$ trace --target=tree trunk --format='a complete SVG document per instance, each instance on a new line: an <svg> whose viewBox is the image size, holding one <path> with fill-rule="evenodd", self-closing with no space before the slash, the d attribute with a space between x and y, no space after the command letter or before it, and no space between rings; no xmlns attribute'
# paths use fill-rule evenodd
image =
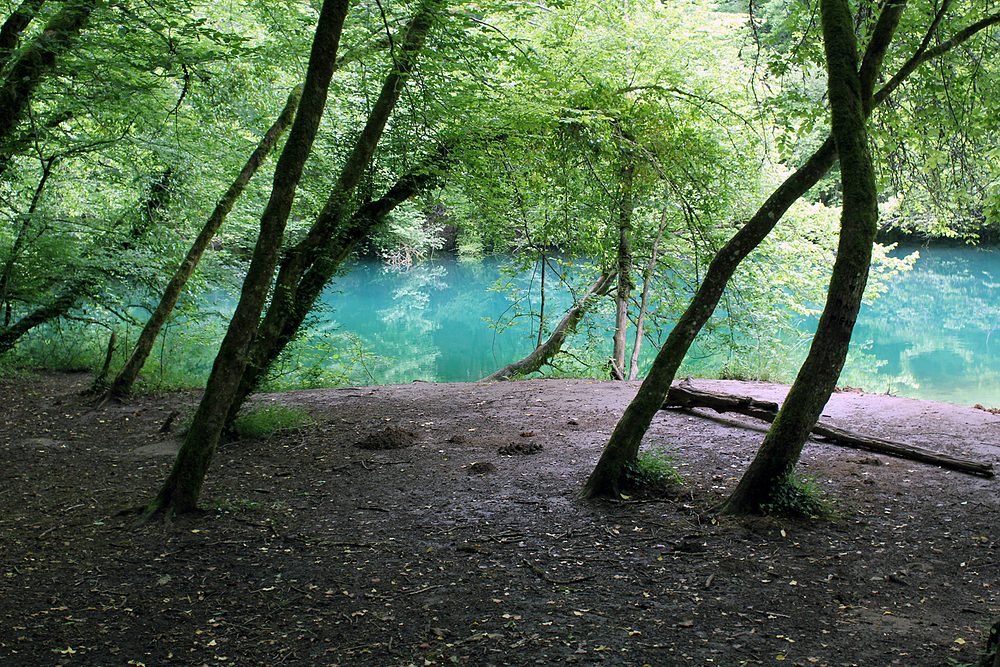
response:
<svg viewBox="0 0 1000 667"><path fill-rule="evenodd" d="M53 69L59 56L70 48L74 39L88 22L91 14L100 2L96 0L84 2L66 2L62 9L47 23L41 34L10 63L0 89L0 145L7 143L21 119L39 82ZM4 162L10 157L3 157Z"/></svg>
<svg viewBox="0 0 1000 667"><path fill-rule="evenodd" d="M21 4L10 14L0 29L0 72L6 66L12 54L20 42L21 35L33 19L46 0L23 0Z"/></svg>
<svg viewBox="0 0 1000 667"><path fill-rule="evenodd" d="M114 396L124 396L130 393L136 379L151 351L159 332L170 316L188 280L197 266L202 255L219 229L238 198L286 129L291 124L302 93L300 85L290 94L283 112L275 123L266 133L231 186L221 199L167 286L158 305L144 327L132 353L108 389L108 394Z"/></svg>
<svg viewBox="0 0 1000 667"><path fill-rule="evenodd" d="M631 292L634 287L632 279L632 222L634 206L633 189L635 166L625 155L625 162L619 171L618 185L620 189L618 205L618 242L616 263L618 282L615 298L616 314L613 341L613 371L617 379L624 380L626 371L625 361L627 328L629 323L628 314Z"/></svg>
<svg viewBox="0 0 1000 667"><path fill-rule="evenodd" d="M637 316L635 340L631 357L628 380L632 381L637 378L638 370L638 363L644 332L644 322L648 306L649 289L652 275L655 270L659 247L667 219L667 210L665 206L662 214L657 236L654 242L650 261L644 273L640 308Z"/></svg>
<svg viewBox="0 0 1000 667"><path fill-rule="evenodd" d="M826 303L807 357L756 456L727 502L726 509L728 513L743 514L760 511L765 506L786 503L800 493L793 482L792 474L805 442L830 397L843 366L867 281L878 217L877 188L872 160L868 147L865 108L872 106L865 102L859 72L853 17L847 0L821 0L821 19L827 63L832 132L840 159L843 200L840 238Z"/></svg>
<svg viewBox="0 0 1000 667"><path fill-rule="evenodd" d="M349 0L325 0L320 13L300 103L292 128L276 167L271 196L261 218L260 233L243 286L241 297L217 356L201 402L169 476L156 496L145 509L146 520L161 511L169 516L196 510L204 478L211 463L227 415L246 363L249 347L256 333L263 307L269 293L274 271L279 255L285 227L299 182L321 120L334 67L342 29L349 7Z"/></svg>
<svg viewBox="0 0 1000 667"><path fill-rule="evenodd" d="M306 272L299 283L296 295L303 307L290 312L283 322L281 330L271 338L258 333L252 352L251 362L247 365L240 383L240 388L231 408L227 424L235 418L241 406L302 325L308 313L342 263L347 260L354 246L383 223L385 217L400 204L431 184L437 177L438 171L447 168L452 159L452 144L441 143L431 157L401 179L381 198L364 205L352 215L350 220L328 244L332 250ZM270 310L264 322L271 316Z"/></svg>
<svg viewBox="0 0 1000 667"><path fill-rule="evenodd" d="M786 179L768 198L755 214L714 257L693 299L672 329L637 394L624 413L582 491L585 497L618 497L625 467L636 459L644 435L657 411L665 399L678 369L692 342L714 311L729 281L739 264L770 232L790 206L816 183L834 164L838 155L833 138L829 137L804 165ZM866 67L870 61L880 64L902 10L903 2L894 2L886 6L874 30L865 59ZM895 78L880 91L875 101L882 101L906 76ZM868 68L862 82L868 92L872 90L878 66ZM924 53L916 56L904 66L911 73L919 63L933 56Z"/></svg>
<svg viewBox="0 0 1000 667"><path fill-rule="evenodd" d="M540 292L539 321L539 325L537 337L536 347L541 347L544 337L545 307L545 298L546 296L545 289L546 260L544 252L540 254L541 269Z"/></svg>
<svg viewBox="0 0 1000 667"><path fill-rule="evenodd" d="M524 359L510 364L483 379L484 382L508 379L516 375L525 375L536 371L551 360L559 351L568 336L597 300L608 292L615 277L615 272L611 271L602 274L577 304L567 312L548 339Z"/></svg>
<svg viewBox="0 0 1000 667"><path fill-rule="evenodd" d="M367 169L386 124L416 64L417 56L433 26L435 13L441 6L443 0L425 0L411 20L394 57L393 67L385 79L381 92L328 200L305 238L289 251L282 261L275 284L273 297L257 332L236 400L231 407L230 417L235 416L243 399L251 392L263 374L293 338L321 292L355 244L369 232L373 220L380 220L391 208L383 208L391 199L383 198L371 212L381 211L381 217L361 217L349 213L351 194ZM413 178L399 183L405 188L421 180L416 173ZM402 191L390 195L398 197ZM401 200L392 203L393 208Z"/></svg>
<svg viewBox="0 0 1000 667"><path fill-rule="evenodd" d="M75 280L64 286L58 296L49 303L39 307L13 324L0 330L0 357L13 349L19 339L32 329L45 323L64 315L74 308L86 294L91 291L98 281L93 275Z"/></svg>

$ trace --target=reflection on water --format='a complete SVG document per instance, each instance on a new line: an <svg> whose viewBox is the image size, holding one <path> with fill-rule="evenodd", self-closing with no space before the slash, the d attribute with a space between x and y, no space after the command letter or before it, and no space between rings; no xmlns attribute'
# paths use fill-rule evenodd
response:
<svg viewBox="0 0 1000 667"><path fill-rule="evenodd" d="M844 381L874 391L888 391L900 395L967 405L979 403L989 407L1000 405L1000 339L993 341L993 334L1000 323L1000 308L996 302L997 278L1000 274L1000 256L994 251L965 248L941 250L920 249L921 257L911 271L896 278L889 286L887 293L874 304L863 309L853 340L860 352L854 355L853 364L843 372Z"/></svg>
<svg viewBox="0 0 1000 667"><path fill-rule="evenodd" d="M973 249L923 250L913 270L895 278L884 295L873 305L864 307L855 331L852 353L839 385L863 386L866 390L964 404L1000 405L1000 340L991 340L1000 320L1000 310L996 305L994 276L1000 275L1000 257L994 252ZM499 334L488 325L509 315L513 304L507 294L489 290L500 276L501 257L465 263L449 257L400 273L373 263L357 262L324 296L323 329L347 331L359 336L373 353L393 361L376 376L382 383L477 380L510 362L521 358L533 349L536 321L525 318ZM537 277L518 277L517 289L526 294L534 283L537 308ZM569 298L560 290L561 302L547 302L554 317L568 306ZM713 372L701 362L699 372Z"/></svg>

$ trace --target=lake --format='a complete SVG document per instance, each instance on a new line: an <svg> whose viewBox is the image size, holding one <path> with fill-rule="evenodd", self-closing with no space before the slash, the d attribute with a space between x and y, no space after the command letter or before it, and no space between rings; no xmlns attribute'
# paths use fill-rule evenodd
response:
<svg viewBox="0 0 1000 667"><path fill-rule="evenodd" d="M365 359L370 378L380 383L405 383L417 380L450 382L478 380L508 363L521 358L534 348L538 319L520 318L501 332L490 325L516 314L515 295L529 295L532 308L538 305L538 276L530 273L509 277L500 272L506 260L495 256L469 262L448 256L400 272L373 262L355 262L325 294L315 333L339 340L337 352L318 346L311 352L331 363ZM994 292L1000 285L994 281L1000 273L1000 255L992 250L962 249L922 249L913 270L894 278L876 304L864 307L855 330L850 359L839 382L871 391L969 405L980 403L989 407L1000 405L1000 339L992 339L1000 317ZM571 299L549 281L550 330ZM611 349L587 349L584 335L568 342L576 355L592 360L606 357ZM723 360L690 360L680 373L712 374L720 368ZM790 357L781 379L789 382L799 360ZM605 308L606 326L610 326L610 309ZM656 351L647 346L647 362ZM509 289L497 292L498 280Z"/></svg>

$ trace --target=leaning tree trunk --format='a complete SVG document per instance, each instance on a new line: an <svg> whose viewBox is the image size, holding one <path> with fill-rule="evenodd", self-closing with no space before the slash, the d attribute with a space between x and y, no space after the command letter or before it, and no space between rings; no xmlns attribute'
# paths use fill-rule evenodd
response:
<svg viewBox="0 0 1000 667"><path fill-rule="evenodd" d="M821 19L827 63L832 132L840 159L843 200L840 238L826 303L808 354L761 447L727 503L726 512L741 514L759 511L766 505L794 504L798 491L792 480L792 473L805 443L831 395L844 364L867 282L878 217L877 188L865 123L865 104L860 80L853 18L847 0L821 0Z"/></svg>
<svg viewBox="0 0 1000 667"><path fill-rule="evenodd" d="M833 138L829 137L804 165L786 179L768 198L756 213L714 257L693 299L672 329L637 394L619 421L597 464L585 484L582 493L585 497L618 497L626 466L636 460L645 433L666 397L678 369L694 339L713 313L730 279L742 260L763 241L790 206L816 183L834 164L838 155ZM894 2L886 6L873 32L866 55L862 81L866 91L872 91L878 66L869 63L881 63L903 8L903 2ZM907 63L897 76L880 90L876 103L888 96L917 65L948 50L961 41L952 41L947 48L919 53ZM993 23L980 22L977 26L980 30ZM973 32L962 34L962 40L967 39Z"/></svg>
<svg viewBox="0 0 1000 667"><path fill-rule="evenodd" d="M568 336L591 307L610 290L616 272L611 271L602 274L578 303L566 313L549 338L524 359L511 363L483 379L483 382L505 380L517 375L525 375L537 371L557 354Z"/></svg>
<svg viewBox="0 0 1000 667"><path fill-rule="evenodd" d="M316 135L325 105L330 81L334 70L339 42L350 0L325 0L320 14L313 43L301 100L292 128L276 167L271 196L261 218L260 233L237 307L215 361L201 402L169 476L156 496L145 509L146 520L162 511L168 516L196 510L204 478L210 465L231 404L247 361L247 352L256 332L278 259L285 227L294 200L295 192Z"/></svg>
<svg viewBox="0 0 1000 667"><path fill-rule="evenodd" d="M221 199L167 286L158 305L144 327L131 355L108 388L107 395L120 397L129 394L139 373L152 350L157 336L171 314L188 280L193 273L206 249L249 182L292 121L303 89L299 85L289 96L285 108L277 121L266 133L231 186Z"/></svg>
<svg viewBox="0 0 1000 667"><path fill-rule="evenodd" d="M91 14L100 3L96 0L84 2L66 2L57 14L53 16L32 43L24 48L17 57L8 64L3 81L0 85L0 145L7 143L11 138L31 100L38 84L51 73L59 57L71 48L73 42L88 22ZM5 165L10 157L4 153L0 153L0 161Z"/></svg>
<svg viewBox="0 0 1000 667"><path fill-rule="evenodd" d="M370 164L387 122L415 67L418 56L434 24L434 14L442 5L443 0L424 0L402 36L392 67L383 84L380 94L328 200L305 238L285 254L275 283L274 294L250 351L250 363L246 365L237 398L230 407L230 419L236 414L243 400L256 385L263 374L293 338L321 292L354 244L370 230L363 220L349 212L351 195Z"/></svg>
<svg viewBox="0 0 1000 667"><path fill-rule="evenodd" d="M244 372L237 395L232 404L227 423L235 419L242 404L257 386L260 380L294 337L311 309L339 268L348 258L355 245L384 223L386 216L398 206L435 182L440 171L447 170L454 158L452 152L454 146L451 142L439 144L435 153L397 181L381 198L363 205L328 243L328 252L307 271L299 282L296 297L301 307L284 315L281 328L267 337L260 331L251 351L251 360ZM263 321L273 316L270 309Z"/></svg>

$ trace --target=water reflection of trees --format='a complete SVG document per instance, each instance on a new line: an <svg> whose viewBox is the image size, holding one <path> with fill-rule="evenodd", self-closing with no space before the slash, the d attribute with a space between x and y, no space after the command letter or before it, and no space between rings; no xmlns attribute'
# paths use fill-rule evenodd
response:
<svg viewBox="0 0 1000 667"><path fill-rule="evenodd" d="M962 403L1000 404L1000 367L997 363L999 351L991 337L1000 322L1000 310L994 297L999 286L994 277L1000 270L1000 257L994 252L971 249L923 250L922 257L911 273L900 276L876 305L864 313L855 336L855 343L865 348L863 352L877 361L846 370L844 378L868 388L890 389L901 395Z"/></svg>

